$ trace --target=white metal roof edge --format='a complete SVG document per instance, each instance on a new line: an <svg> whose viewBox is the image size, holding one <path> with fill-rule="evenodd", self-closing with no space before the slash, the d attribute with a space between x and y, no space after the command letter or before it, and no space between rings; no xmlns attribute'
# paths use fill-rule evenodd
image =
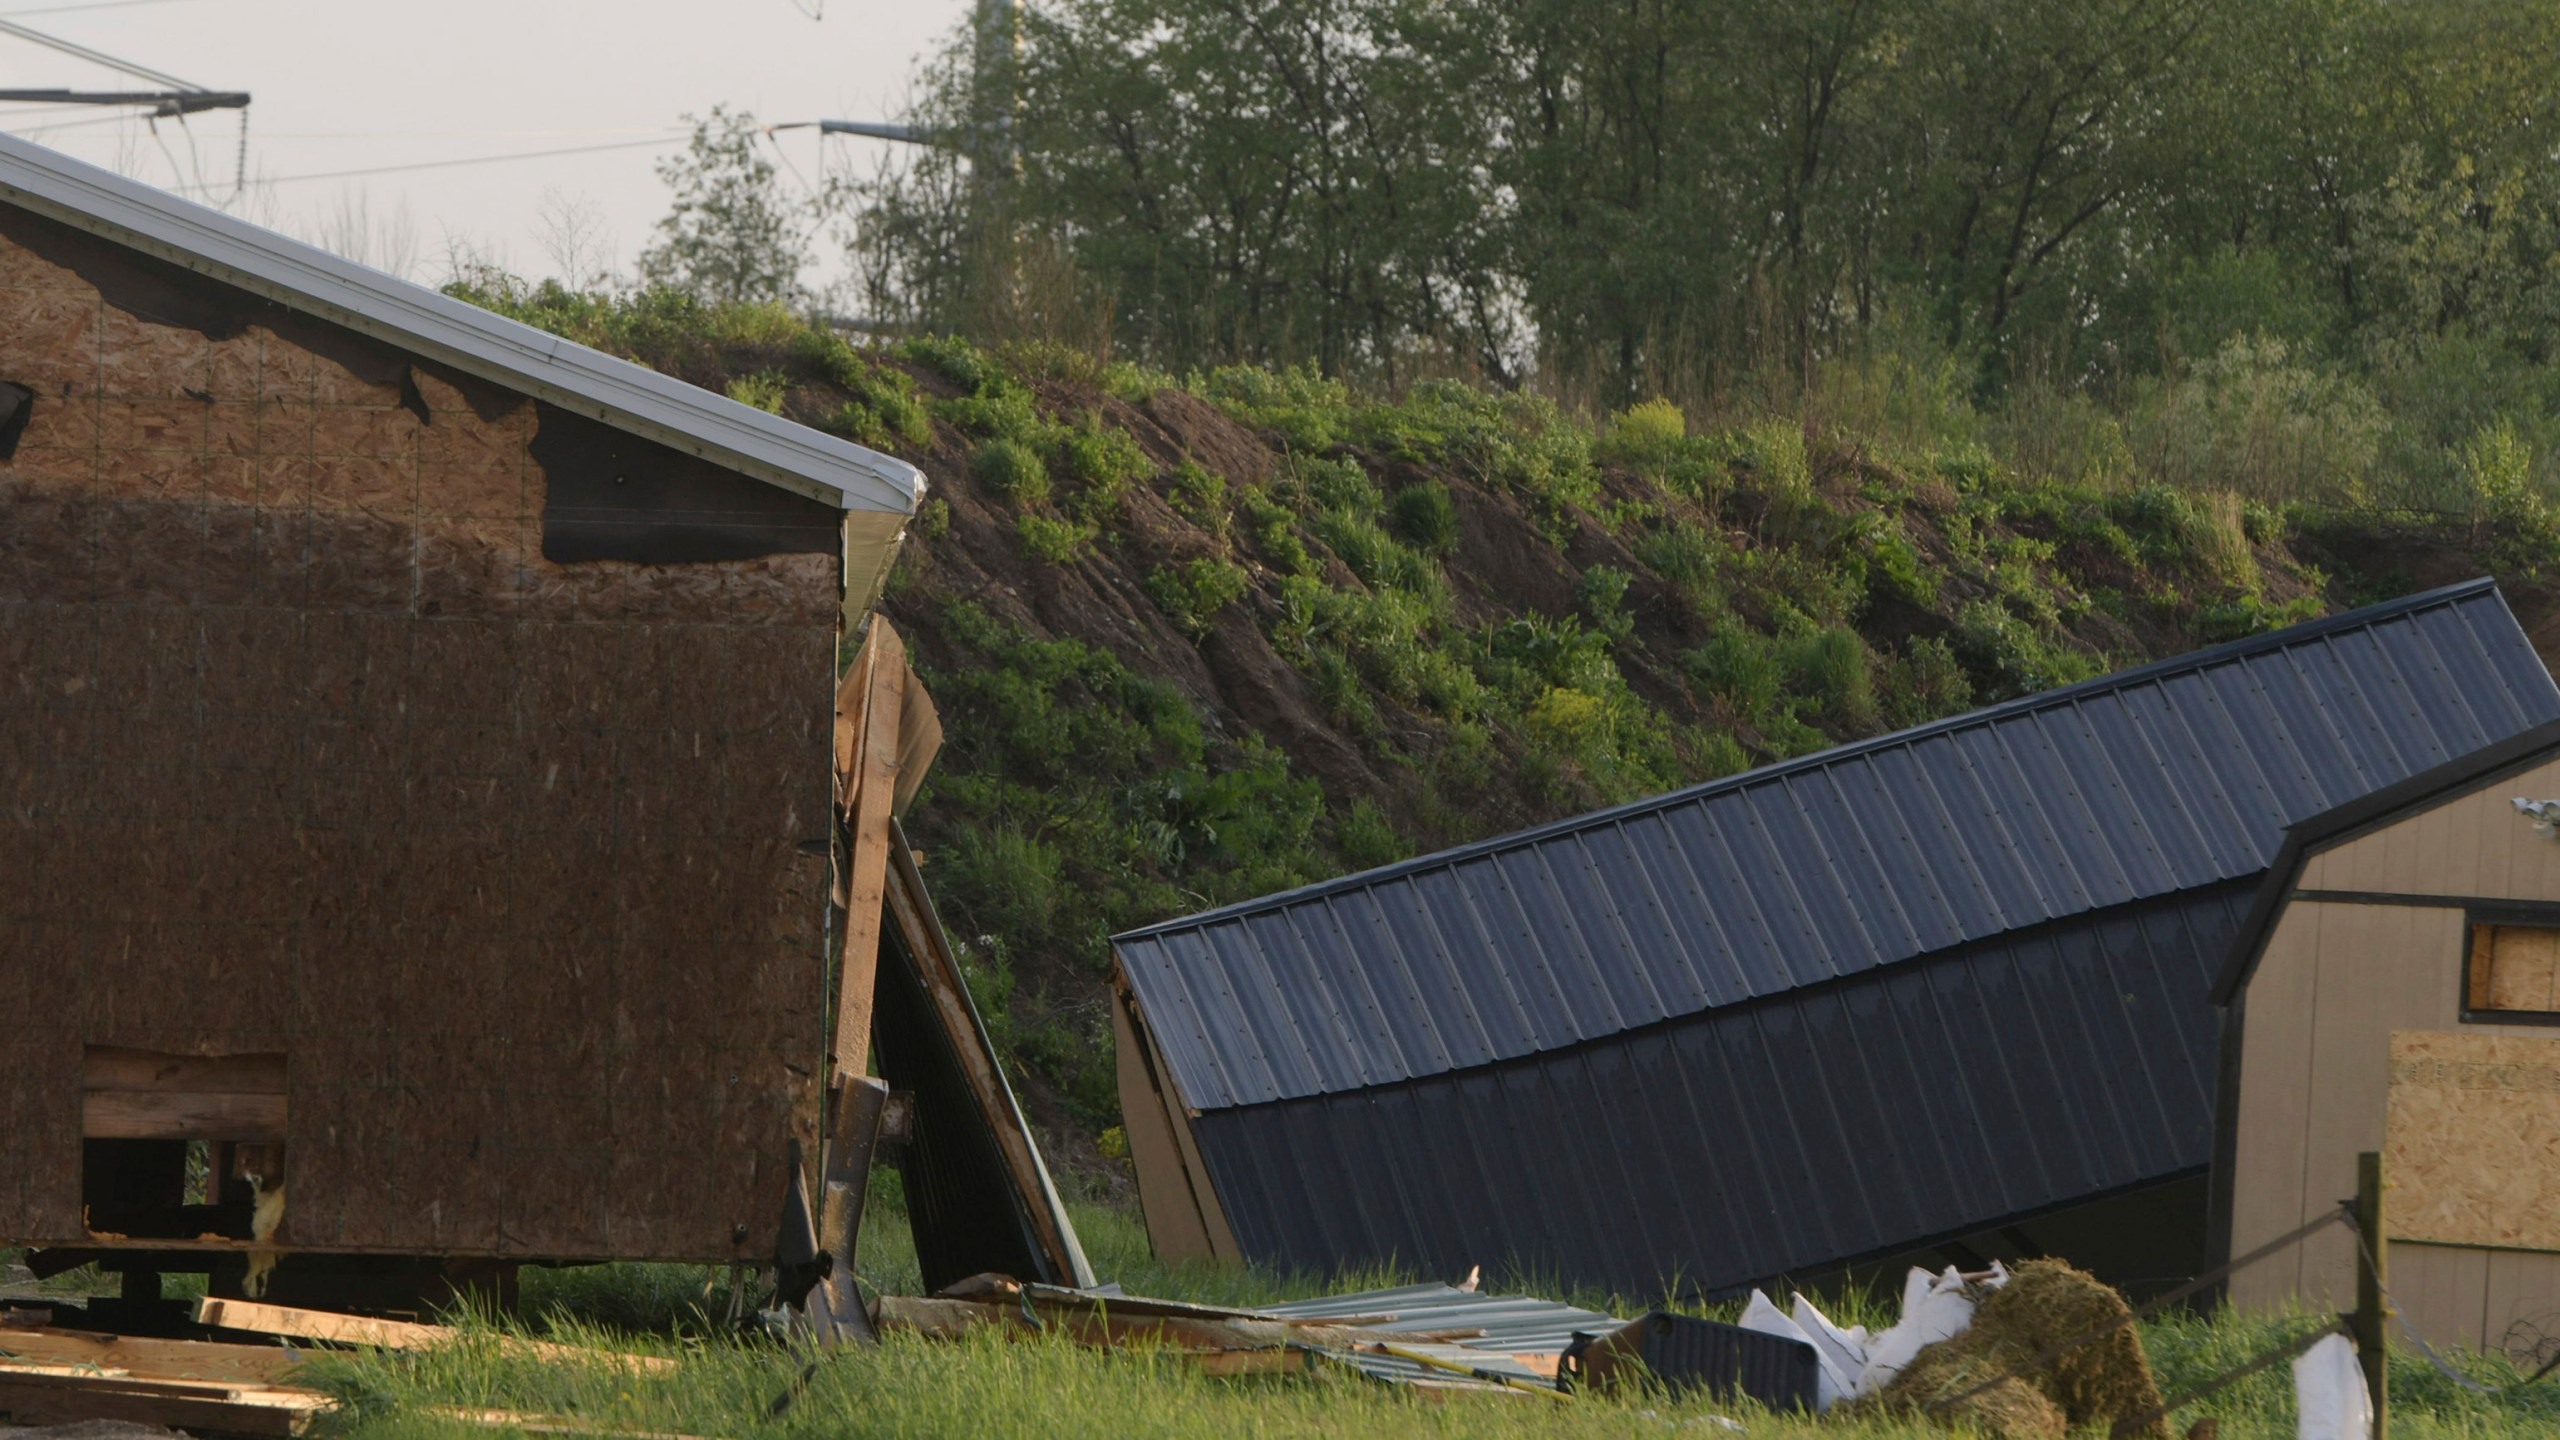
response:
<svg viewBox="0 0 2560 1440"><path fill-rule="evenodd" d="M0 199L475 375L844 510L911 515L923 496L924 479L917 467L370 268L123 176L15 137L0 135Z"/></svg>

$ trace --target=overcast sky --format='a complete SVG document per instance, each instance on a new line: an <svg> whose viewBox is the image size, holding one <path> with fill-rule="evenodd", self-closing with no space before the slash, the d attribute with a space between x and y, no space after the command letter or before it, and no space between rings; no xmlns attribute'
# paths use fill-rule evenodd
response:
<svg viewBox="0 0 2560 1440"><path fill-rule="evenodd" d="M428 4L357 0L0 0L0 18L216 90L249 90L248 171L256 190L231 204L237 214L358 253L369 264L406 258L412 279L443 279L450 238L530 275L553 272L541 216L567 208L592 214L603 248L626 271L666 203L653 161L682 147L684 116L727 102L769 122L883 117L904 99L917 62L968 12L968 0L441 0ZM0 127L168 188L202 185L213 203L230 197L240 141L238 112L220 111L157 127L106 112L0 105ZM82 60L0 33L0 87L128 88L141 83ZM883 143L793 132L778 137L785 156L814 182L824 154L868 169ZM628 149L337 178L296 178L522 152L620 144Z"/></svg>

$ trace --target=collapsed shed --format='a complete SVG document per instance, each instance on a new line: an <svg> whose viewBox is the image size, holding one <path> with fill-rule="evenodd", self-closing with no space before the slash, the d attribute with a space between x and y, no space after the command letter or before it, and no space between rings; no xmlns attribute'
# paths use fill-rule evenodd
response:
<svg viewBox="0 0 2560 1440"><path fill-rule="evenodd" d="M2477 581L2237 642L1629 805L1124 934L1115 939L1120 1090L1149 1230L1158 1252L1311 1267L1392 1261L1449 1274L1479 1262L1647 1295L1669 1285L1710 1293L1934 1249L1956 1264L2056 1253L2122 1283L2201 1271L2215 1095L2213 972L2288 824L2558 717L2560 694L2492 583Z"/></svg>
<svg viewBox="0 0 2560 1440"><path fill-rule="evenodd" d="M2543 725L2294 826L2264 880L2220 980L2224 1080L2213 1195L2216 1261L2254 1252L2336 1209L2357 1188L2360 1153L2383 1154L2390 1290L2403 1319L2431 1342L2541 1357L2560 1329L2560 1030L2560 806L2560 725ZM2343 1309L2355 1304L2357 1235L2334 1225L2237 1270L2227 1293L2243 1309Z"/></svg>
<svg viewBox="0 0 2560 1440"><path fill-rule="evenodd" d="M168 1270L322 1306L425 1293L528 1260L750 1261L774 1256L797 1150L818 1141L838 1056L827 1008L844 915L831 909L831 874L849 864L829 787L839 638L867 617L923 483L913 467L17 140L0 136L0 876L0 1242L29 1245L40 1271L96 1261L147 1302ZM859 837L876 863L891 843L886 810Z"/></svg>

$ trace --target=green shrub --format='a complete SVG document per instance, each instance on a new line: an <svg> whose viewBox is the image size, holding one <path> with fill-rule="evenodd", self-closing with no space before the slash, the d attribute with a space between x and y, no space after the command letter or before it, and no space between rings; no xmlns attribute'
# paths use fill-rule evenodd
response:
<svg viewBox="0 0 2560 1440"><path fill-rule="evenodd" d="M1783 664L1790 673L1795 691L1815 701L1836 724L1853 733L1871 730L1878 718L1868 651L1855 631L1836 625L1802 633L1783 642Z"/></svg>
<svg viewBox="0 0 2560 1440"><path fill-rule="evenodd" d="M1287 508L1274 502L1259 489L1248 488L1240 493L1240 506L1248 522L1250 532L1266 559L1283 574L1314 575L1319 568L1297 532L1296 516Z"/></svg>
<svg viewBox="0 0 2560 1440"><path fill-rule="evenodd" d="M1429 555L1442 556L1455 552L1460 538L1460 524L1456 503L1447 486L1427 480L1398 489L1390 502L1389 525L1398 538L1416 550Z"/></svg>
<svg viewBox="0 0 2560 1440"><path fill-rule="evenodd" d="M1335 824L1335 843L1347 863L1356 871L1394 863L1407 857L1412 849L1395 830L1375 801L1365 795L1354 799L1349 809Z"/></svg>
<svg viewBox="0 0 2560 1440"><path fill-rule="evenodd" d="M1050 497L1050 483L1046 465L1035 450L1017 440L1000 438L987 441L979 446L972 460L973 473L981 482L1020 505L1029 506L1042 503Z"/></svg>
<svg viewBox="0 0 2560 1440"><path fill-rule="evenodd" d="M1245 570L1229 561L1205 556L1176 565L1157 565L1146 582L1149 595L1177 627L1196 638L1206 634L1213 625L1216 615L1244 595L1248 582Z"/></svg>
<svg viewBox="0 0 2560 1440"><path fill-rule="evenodd" d="M1229 516L1227 485L1223 477L1186 457L1176 467L1171 475L1170 497L1173 508L1215 534L1224 536Z"/></svg>
<svg viewBox="0 0 2560 1440"><path fill-rule="evenodd" d="M1918 638L1885 661L1884 683L1880 686L1884 718L1893 728L1906 728L1965 711L1973 706L1972 684L1947 641L1936 637Z"/></svg>
<svg viewBox="0 0 2560 1440"><path fill-rule="evenodd" d="M1677 452L1687 437L1686 418L1679 406L1659 396L1617 413L1612 419L1603 448L1604 455L1630 464L1660 466Z"/></svg>
<svg viewBox="0 0 2560 1440"><path fill-rule="evenodd" d="M1728 714L1742 723L1758 723L1775 710L1786 681L1786 669L1768 638L1735 624L1719 627L1705 645L1687 652L1682 658L1686 669L1703 693L1723 702Z"/></svg>
<svg viewBox="0 0 2560 1440"><path fill-rule="evenodd" d="M1595 629L1614 644L1623 643L1634 633L1635 620L1623 610L1631 579L1626 572L1607 565L1597 565L1586 571L1577 584L1577 597Z"/></svg>
<svg viewBox="0 0 2560 1440"><path fill-rule="evenodd" d="M971 896L970 917L973 928L1015 937L1018 943L1036 945L1048 937L1057 907L1064 858L1054 847L1010 822L961 832L947 859L957 890Z"/></svg>
<svg viewBox="0 0 2560 1440"><path fill-rule="evenodd" d="M2531 449L2503 419L2475 435L2462 451L2459 462L2461 482L2471 496L2481 523L2488 528L2492 558L2499 572L2530 578L2560 564L2560 513L2534 482Z"/></svg>
<svg viewBox="0 0 2560 1440"><path fill-rule="evenodd" d="M904 355L937 371L965 391L976 392L1001 379L1001 375L991 358L968 341L957 336L920 336L908 340L900 347Z"/></svg>
<svg viewBox="0 0 2560 1440"><path fill-rule="evenodd" d="M1080 487L1073 503L1081 514L1098 520L1115 508L1129 485L1154 469L1136 440L1124 431L1103 426L1098 416L1088 416L1085 424L1058 434L1054 447L1061 472Z"/></svg>
<svg viewBox="0 0 2560 1440"><path fill-rule="evenodd" d="M777 371L763 371L732 377L724 388L727 398L769 413L780 414L789 388L789 378Z"/></svg>
<svg viewBox="0 0 2560 1440"><path fill-rule="evenodd" d="M1099 528L1087 523L1058 520L1027 512L1017 517L1017 531L1027 553L1036 559L1052 563L1064 563L1073 559L1099 535Z"/></svg>

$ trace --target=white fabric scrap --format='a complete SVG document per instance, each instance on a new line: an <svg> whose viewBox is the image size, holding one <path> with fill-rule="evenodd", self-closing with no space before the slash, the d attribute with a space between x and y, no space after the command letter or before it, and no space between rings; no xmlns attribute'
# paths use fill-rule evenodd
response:
<svg viewBox="0 0 2560 1440"><path fill-rule="evenodd" d="M1837 1326L1800 1292L1792 1296L1791 1319L1811 1341L1823 1361L1826 1373L1843 1396L1855 1394L1857 1379L1865 1365L1867 1336L1863 1326L1845 1331Z"/></svg>
<svg viewBox="0 0 2560 1440"><path fill-rule="evenodd" d="M2332 1333L2292 1361L2298 1413L2297 1440L2370 1440L2372 1429L2371 1401L2354 1345L2343 1335Z"/></svg>
<svg viewBox="0 0 2560 1440"><path fill-rule="evenodd" d="M1960 1334L1970 1327L1975 1307L1960 1273L1952 1265L1937 1277L1915 1266L1906 1277L1902 1313L1896 1324L1872 1339L1867 1348L1867 1358L1851 1393L1863 1396L1884 1388L1926 1346Z"/></svg>
<svg viewBox="0 0 2560 1440"><path fill-rule="evenodd" d="M1816 1410L1825 1412L1850 1392L1848 1382L1832 1363L1819 1343L1784 1312L1780 1311L1764 1292L1755 1289L1738 1323L1740 1328L1796 1341L1808 1345L1818 1360Z"/></svg>

